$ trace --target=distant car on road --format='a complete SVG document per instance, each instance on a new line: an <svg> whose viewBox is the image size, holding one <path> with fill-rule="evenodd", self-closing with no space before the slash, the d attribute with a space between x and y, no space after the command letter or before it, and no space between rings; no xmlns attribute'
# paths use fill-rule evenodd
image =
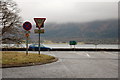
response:
<svg viewBox="0 0 120 80"><path fill-rule="evenodd" d="M29 46L29 50L30 49L34 50L32 51L39 50L39 45L37 44L33 44ZM40 44L40 50L47 50L48 51L52 49L53 48L45 47L44 45Z"/></svg>

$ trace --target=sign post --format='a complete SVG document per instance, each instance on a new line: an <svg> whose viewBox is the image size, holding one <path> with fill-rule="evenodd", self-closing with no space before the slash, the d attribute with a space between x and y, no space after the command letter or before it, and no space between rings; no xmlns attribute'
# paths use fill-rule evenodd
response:
<svg viewBox="0 0 120 80"><path fill-rule="evenodd" d="M39 49L38 53L40 56L40 32L39 35ZM40 29L39 28L39 30L40 30Z"/></svg>
<svg viewBox="0 0 120 80"><path fill-rule="evenodd" d="M38 53L40 56L40 31L41 27L44 27L44 21L47 19L45 18L34 18L34 20L36 23L36 27L38 27L39 31L39 48Z"/></svg>
<svg viewBox="0 0 120 80"><path fill-rule="evenodd" d="M75 41L70 41L69 44L71 47L72 49L72 45L74 45L74 49L75 49L75 45L77 45L77 42Z"/></svg>
<svg viewBox="0 0 120 80"><path fill-rule="evenodd" d="M31 23L27 21L28 22L23 23L23 29L27 30L26 31L26 35L25 33L26 39L26 55L28 55L28 39L30 31L29 31L32 27Z"/></svg>
<svg viewBox="0 0 120 80"><path fill-rule="evenodd" d="M28 55L28 37L30 36L26 36L26 55ZM28 35L28 33L25 34Z"/></svg>

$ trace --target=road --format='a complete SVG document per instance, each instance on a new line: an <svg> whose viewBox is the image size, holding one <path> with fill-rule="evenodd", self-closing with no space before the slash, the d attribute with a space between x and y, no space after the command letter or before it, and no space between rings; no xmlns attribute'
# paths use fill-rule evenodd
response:
<svg viewBox="0 0 120 80"><path fill-rule="evenodd" d="M107 52L103 51L99 52L95 52L79 51L50 51L45 51L40 53L44 54L51 55L59 58L60 59L56 62L48 64L42 65L31 66L25 67L8 68L4 68L2 71L2 77L5 78L117 78L118 76L118 52ZM34 53L36 53L35 51Z"/></svg>

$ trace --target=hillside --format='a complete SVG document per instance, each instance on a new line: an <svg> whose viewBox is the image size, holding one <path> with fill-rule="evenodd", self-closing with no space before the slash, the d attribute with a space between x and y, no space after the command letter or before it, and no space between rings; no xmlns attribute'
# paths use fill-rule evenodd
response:
<svg viewBox="0 0 120 80"><path fill-rule="evenodd" d="M55 42L67 42L71 40L81 41L85 40L83 41L94 40L116 40L118 35L118 24L117 20L106 20L102 21L96 21L84 23L66 23L62 24L52 23L46 23L45 28L45 33L43 34L41 34L41 39L54 41ZM35 36L31 36L35 38L36 36L37 38L37 35L33 34Z"/></svg>

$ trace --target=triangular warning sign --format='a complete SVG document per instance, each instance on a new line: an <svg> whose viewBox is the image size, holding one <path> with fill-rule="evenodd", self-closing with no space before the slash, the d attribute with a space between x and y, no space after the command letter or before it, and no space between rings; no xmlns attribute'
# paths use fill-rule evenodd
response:
<svg viewBox="0 0 120 80"><path fill-rule="evenodd" d="M47 18L34 18L34 22L35 21L37 26L39 27L37 28L41 28L42 25L46 19Z"/></svg>

